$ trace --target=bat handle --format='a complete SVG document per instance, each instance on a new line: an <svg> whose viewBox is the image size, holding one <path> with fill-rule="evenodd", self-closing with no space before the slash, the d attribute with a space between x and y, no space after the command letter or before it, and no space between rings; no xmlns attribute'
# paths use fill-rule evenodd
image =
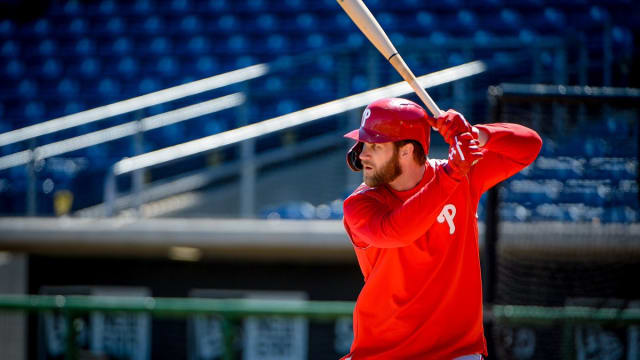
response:
<svg viewBox="0 0 640 360"><path fill-rule="evenodd" d="M424 89L418 82L414 74L413 74L400 55L397 53L392 55L389 61L396 70L402 77L413 89L429 110L432 114L434 118L440 117L443 113L437 105L429 95ZM435 124L431 124L432 126Z"/></svg>

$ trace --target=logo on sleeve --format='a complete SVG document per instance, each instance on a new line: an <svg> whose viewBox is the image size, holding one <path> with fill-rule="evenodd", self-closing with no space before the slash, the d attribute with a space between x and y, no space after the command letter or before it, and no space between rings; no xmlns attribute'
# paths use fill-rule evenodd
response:
<svg viewBox="0 0 640 360"><path fill-rule="evenodd" d="M443 208L440 214L438 215L437 220L439 223L443 223L446 221L449 227L449 232L450 234L454 234L455 230L455 225L453 221L454 218L456 214L456 209L454 205L452 204L448 204L443 207Z"/></svg>

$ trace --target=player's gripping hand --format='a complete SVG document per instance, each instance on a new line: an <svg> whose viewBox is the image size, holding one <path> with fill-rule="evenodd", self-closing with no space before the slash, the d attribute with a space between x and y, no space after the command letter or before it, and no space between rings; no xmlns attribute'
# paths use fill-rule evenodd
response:
<svg viewBox="0 0 640 360"><path fill-rule="evenodd" d="M471 169L473 165L482 159L485 151L480 149L478 140L468 131L453 137L453 143L450 145L449 150L448 162L445 166L445 170L449 176L459 180L465 177Z"/></svg>
<svg viewBox="0 0 640 360"><path fill-rule="evenodd" d="M446 112L436 119L436 128L448 144L452 145L454 141L454 137L466 132L471 133L477 139L477 132L475 132L473 126L465 119L463 115L454 110L451 109Z"/></svg>

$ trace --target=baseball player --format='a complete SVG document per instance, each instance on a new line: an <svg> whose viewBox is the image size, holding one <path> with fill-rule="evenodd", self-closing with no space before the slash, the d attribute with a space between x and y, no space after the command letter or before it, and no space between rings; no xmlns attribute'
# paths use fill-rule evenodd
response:
<svg viewBox="0 0 640 360"><path fill-rule="evenodd" d="M503 123L471 126L460 113L450 110L435 120L418 105L405 99L387 98L373 102L364 111L360 128L344 136L358 141L347 153L347 163L355 171L362 171L364 182L344 201L344 226L353 244L365 282L357 301L353 316L354 338L350 352L342 360L379 359L432 359L436 360L479 359L488 354L483 329L481 272L479 258L477 219L476 211L481 195L495 184L511 176L534 161L543 143L536 132L520 125ZM426 155L429 148L431 125L436 128L450 146L448 160L427 159Z"/></svg>

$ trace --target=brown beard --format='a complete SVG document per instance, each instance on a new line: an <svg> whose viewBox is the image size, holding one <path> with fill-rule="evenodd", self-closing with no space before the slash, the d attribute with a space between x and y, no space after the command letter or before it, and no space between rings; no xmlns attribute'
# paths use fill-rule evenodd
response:
<svg viewBox="0 0 640 360"><path fill-rule="evenodd" d="M391 159L390 159L378 170L374 170L373 174L369 176L365 175L363 170L363 180L366 185L370 187L376 187L390 182L394 180L402 174L399 162L398 150L394 148L394 152Z"/></svg>

